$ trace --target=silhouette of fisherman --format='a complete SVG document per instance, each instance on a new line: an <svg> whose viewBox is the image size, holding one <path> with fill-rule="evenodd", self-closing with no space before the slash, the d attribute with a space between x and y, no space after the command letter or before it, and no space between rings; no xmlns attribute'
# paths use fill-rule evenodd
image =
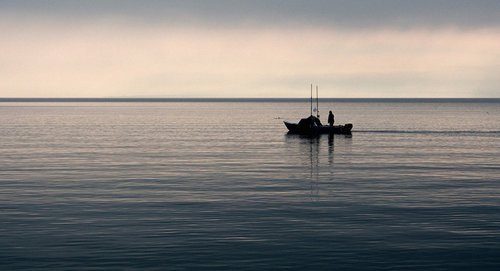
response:
<svg viewBox="0 0 500 271"><path fill-rule="evenodd" d="M334 122L334 115L330 109L329 113L328 120L329 125L332 126L333 126Z"/></svg>

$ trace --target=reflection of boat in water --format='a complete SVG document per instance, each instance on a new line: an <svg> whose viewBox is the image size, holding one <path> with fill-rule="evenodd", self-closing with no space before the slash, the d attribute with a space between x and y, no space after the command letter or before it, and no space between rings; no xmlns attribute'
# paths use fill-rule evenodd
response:
<svg viewBox="0 0 500 271"><path fill-rule="evenodd" d="M284 133L283 140L286 156L283 157L283 162L289 169L285 170L288 175L287 180L292 180L301 185L304 192L303 196L308 196L309 200L315 201L330 197L337 194L337 190L338 180L348 180L348 178L351 163L353 139L352 135L327 134L306 135L302 134Z"/></svg>
<svg viewBox="0 0 500 271"><path fill-rule="evenodd" d="M312 115L313 109L312 86L311 84L311 114L309 117L301 119L298 123L293 123L285 121L283 122L289 131L289 133L298 134L310 135L323 134L350 134L353 127L351 123L343 125L332 125L334 126L326 125L322 125L319 119L318 98L318 88L316 87L316 97L317 104L314 110L316 112L316 116Z"/></svg>

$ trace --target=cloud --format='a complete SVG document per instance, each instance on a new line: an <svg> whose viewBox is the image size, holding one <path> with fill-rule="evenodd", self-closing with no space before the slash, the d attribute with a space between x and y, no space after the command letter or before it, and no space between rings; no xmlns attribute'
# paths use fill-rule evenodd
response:
<svg viewBox="0 0 500 271"><path fill-rule="evenodd" d="M227 0L208 1L200 0L153 0L143 1L121 0L88 1L72 0L56 1L40 0L0 1L0 10L3 15L19 16L28 18L41 17L53 20L61 20L66 22L104 20L112 18L117 18L147 24L188 25L203 25L213 27L260 27L293 26L298 27L307 26L345 28L434 28L438 27L477 28L495 28L500 26L500 1L496 0L471 1L467 0L421 0L417 1L377 0L352 1L348 0L313 0L309 1L289 0L257 0L249 1Z"/></svg>
<svg viewBox="0 0 500 271"><path fill-rule="evenodd" d="M380 0L376 1L321 0L309 1L285 0L265 0L243 1L230 0L208 1L178 0L168 1L152 0L146 1L116 0L90 1L0 0L0 97L94 97L127 96L158 97L303 97L310 82L320 84L323 97L500 97L500 83L498 79L500 60L500 1L435 0L409 1Z"/></svg>
<svg viewBox="0 0 500 271"><path fill-rule="evenodd" d="M127 22L120 23L103 21L75 24L60 24L53 22L28 21L18 24L16 28L3 27L0 39L0 92L2 97L114 97L121 96L164 97L303 97L311 82L321 85L322 97L483 97L500 96L491 89L498 89L498 80L492 74L498 74L500 34L498 30L419 29L405 30L366 30L302 28L218 28L185 26L181 27L146 26Z"/></svg>

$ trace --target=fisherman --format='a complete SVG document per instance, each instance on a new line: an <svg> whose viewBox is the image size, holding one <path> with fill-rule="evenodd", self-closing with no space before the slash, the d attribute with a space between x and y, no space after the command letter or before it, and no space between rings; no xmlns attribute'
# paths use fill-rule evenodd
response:
<svg viewBox="0 0 500 271"><path fill-rule="evenodd" d="M334 122L334 115L330 109L329 113L328 120L329 125L332 126L333 126Z"/></svg>

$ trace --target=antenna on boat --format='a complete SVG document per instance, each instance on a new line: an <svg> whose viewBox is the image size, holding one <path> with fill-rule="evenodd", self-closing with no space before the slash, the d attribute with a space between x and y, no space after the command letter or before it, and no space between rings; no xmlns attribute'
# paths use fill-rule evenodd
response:
<svg viewBox="0 0 500 271"><path fill-rule="evenodd" d="M311 84L311 94L310 103L311 117L313 114L313 84Z"/></svg>
<svg viewBox="0 0 500 271"><path fill-rule="evenodd" d="M316 103L317 101L316 112L316 113L318 120L320 116L319 113L319 103L318 90L318 86L316 86Z"/></svg>

